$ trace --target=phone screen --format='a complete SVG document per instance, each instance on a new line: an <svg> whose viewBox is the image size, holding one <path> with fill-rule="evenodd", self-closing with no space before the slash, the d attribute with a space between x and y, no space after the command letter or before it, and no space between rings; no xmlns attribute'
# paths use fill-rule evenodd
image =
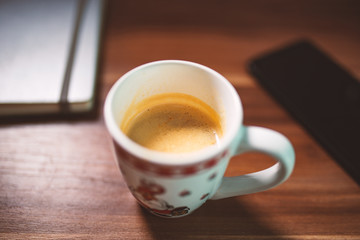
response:
<svg viewBox="0 0 360 240"><path fill-rule="evenodd" d="M251 72L265 89L279 101L320 143L349 173L360 184L360 82L311 43L307 41L300 41L283 48L263 55L251 61L249 68Z"/></svg>

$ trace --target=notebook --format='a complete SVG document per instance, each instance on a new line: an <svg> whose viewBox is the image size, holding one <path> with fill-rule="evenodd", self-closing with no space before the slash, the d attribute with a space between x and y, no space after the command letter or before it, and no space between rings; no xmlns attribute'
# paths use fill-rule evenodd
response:
<svg viewBox="0 0 360 240"><path fill-rule="evenodd" d="M94 104L94 97L102 17L103 13L103 2L99 0L0 0L0 116L18 115L31 114L29 115L67 112L72 113L90 111Z"/></svg>

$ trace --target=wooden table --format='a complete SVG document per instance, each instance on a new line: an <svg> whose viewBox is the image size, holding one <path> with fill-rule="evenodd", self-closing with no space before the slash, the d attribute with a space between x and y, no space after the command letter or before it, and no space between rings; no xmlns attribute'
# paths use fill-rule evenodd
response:
<svg viewBox="0 0 360 240"><path fill-rule="evenodd" d="M263 90L246 70L247 60L262 52L303 37L311 39L360 79L360 1L279 1L215 1L183 1L128 1L109 1L104 25L103 46L100 60L98 117L66 119L57 117L34 119L22 118L13 123L0 123L0 239L325 239L360 239L360 188L297 122ZM297 159L295 170L289 180L277 188L264 192L222 200L208 202L188 217L170 220L160 218L150 215L139 206L129 192L112 156L109 136L106 131L102 115L102 107L105 97L111 86L122 74L141 64L158 59L181 59L193 61L209 66L224 75L236 88L243 102L245 114L245 124L263 126L282 132L291 140L295 148ZM227 171L226 176L262 169L271 164L272 160L260 154L247 154L233 159Z"/></svg>

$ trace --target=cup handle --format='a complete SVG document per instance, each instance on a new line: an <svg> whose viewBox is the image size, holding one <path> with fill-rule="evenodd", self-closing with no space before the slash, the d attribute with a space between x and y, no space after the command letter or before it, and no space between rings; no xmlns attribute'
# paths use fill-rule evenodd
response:
<svg viewBox="0 0 360 240"><path fill-rule="evenodd" d="M270 167L261 171L234 177L223 177L220 187L211 199L215 200L230 197L247 194L263 191L274 187L285 181L290 175L294 167L295 161L295 152L289 140L281 134L275 131L266 128L250 126L243 126L240 131L239 137L240 141L238 142L233 155L237 155L245 152L252 151L262 152L271 156L277 160L277 163Z"/></svg>

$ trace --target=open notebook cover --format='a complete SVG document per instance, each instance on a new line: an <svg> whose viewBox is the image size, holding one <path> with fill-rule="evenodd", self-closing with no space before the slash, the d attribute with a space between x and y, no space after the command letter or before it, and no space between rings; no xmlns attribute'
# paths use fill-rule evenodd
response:
<svg viewBox="0 0 360 240"><path fill-rule="evenodd" d="M45 0L0 0L0 116L35 114L43 114L67 112L89 112L93 107L101 27L103 8L103 2L99 0L55 0L51 1Z"/></svg>

